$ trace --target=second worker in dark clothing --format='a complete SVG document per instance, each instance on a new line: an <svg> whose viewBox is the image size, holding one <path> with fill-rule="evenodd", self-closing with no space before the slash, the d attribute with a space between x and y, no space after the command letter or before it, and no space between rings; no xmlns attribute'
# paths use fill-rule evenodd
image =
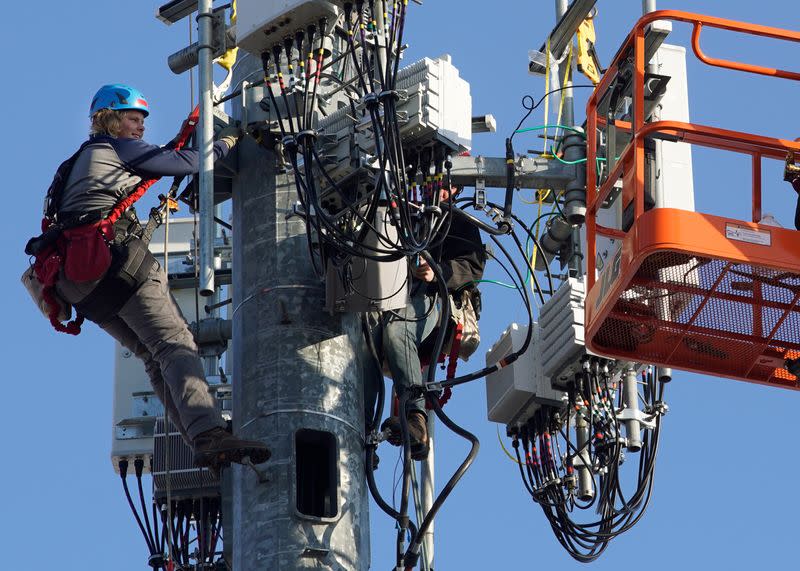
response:
<svg viewBox="0 0 800 571"><path fill-rule="evenodd" d="M423 260L413 260L411 266L412 281L409 301L405 308L395 311L372 312L369 317L374 340L392 376L396 394L402 399L410 390L413 394L408 395L405 414L408 420L412 459L423 460L428 454L427 416L425 412L425 400L421 390L423 385L419 347L438 325L440 312L438 304L450 302L439 298L439 288L433 269ZM482 278L486 257L479 230L463 218L451 215L450 223L445 225L446 237L429 253L440 266L449 296L468 288L477 291L475 283ZM384 424L383 429L390 428L392 435L389 439L392 444L400 445L398 417L390 417ZM442 190L441 201L449 200L450 191ZM376 372L377 381L382 383L382 372ZM431 356L430 361L435 362L437 356Z"/></svg>

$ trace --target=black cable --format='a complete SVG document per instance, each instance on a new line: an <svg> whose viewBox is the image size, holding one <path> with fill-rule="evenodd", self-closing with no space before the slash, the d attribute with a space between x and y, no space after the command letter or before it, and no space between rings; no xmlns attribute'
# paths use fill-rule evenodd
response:
<svg viewBox="0 0 800 571"><path fill-rule="evenodd" d="M142 508L142 515L147 529L148 537L148 543L152 555L156 553L155 547L157 543L154 538L149 518L149 513L145 503L142 480L144 461L141 457L134 460L135 475L137 482L140 504Z"/></svg>
<svg viewBox="0 0 800 571"><path fill-rule="evenodd" d="M127 459L121 459L118 464L120 475L122 481L124 492L130 508L134 516L142 534L147 544L150 555L154 555L154 547L150 542L150 538L147 533L137 510L133 502L127 482L127 472L129 464Z"/></svg>
<svg viewBox="0 0 800 571"><path fill-rule="evenodd" d="M382 374L382 360L378 353L369 323L369 318L367 313L362 313L361 318L362 330L368 350L378 373L377 378L380 374L380 379L377 384L376 391L377 402L369 408L374 411L372 418L367 421L366 426L367 435L376 430L382 420L385 396L385 385Z"/></svg>
<svg viewBox="0 0 800 571"><path fill-rule="evenodd" d="M510 135L509 139L513 140L513 138L522 125L532 113L546 98L553 94L567 89L582 88L595 88L595 84L581 84L579 85L571 85L559 87L548 92L544 95L534 104L533 96L525 95L522 99L522 107L527 110L527 112L514 129ZM531 101L531 106L527 105L525 101Z"/></svg>
<svg viewBox="0 0 800 571"><path fill-rule="evenodd" d="M436 397L428 393L426 397L434 412L444 425L459 436L470 442L470 450L465 458L437 496L405 553L403 561L406 571L410 571L416 564L424 536L442 506L458 483L474 461L479 450L480 442L476 436L454 422L443 410Z"/></svg>

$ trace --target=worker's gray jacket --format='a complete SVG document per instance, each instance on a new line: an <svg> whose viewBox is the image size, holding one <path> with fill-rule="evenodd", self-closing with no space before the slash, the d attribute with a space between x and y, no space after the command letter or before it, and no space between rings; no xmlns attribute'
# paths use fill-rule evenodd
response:
<svg viewBox="0 0 800 571"><path fill-rule="evenodd" d="M68 177L58 210L59 216L64 219L98 210L102 211L102 216L106 216L118 201L134 190L137 184L143 180L166 176L176 176L196 173L199 168L199 153L197 149L174 150L168 146L158 147L137 139L116 138L102 135L91 137L90 142L79 155ZM62 275L56 284L58 295L67 302L75 304L87 298L100 281L74 283ZM227 143L218 140L213 147L215 160L226 155L229 150Z"/></svg>
<svg viewBox="0 0 800 571"><path fill-rule="evenodd" d="M186 175L197 172L199 168L199 151L195 149L175 150L169 146L161 147L149 144L139 139L117 138L97 134L78 156L65 185L58 210L60 214L67 213L74 215L96 210L106 211L112 209L115 204L133 190L142 180L161 177ZM225 142L218 141L213 146L215 160L226 155L229 149Z"/></svg>

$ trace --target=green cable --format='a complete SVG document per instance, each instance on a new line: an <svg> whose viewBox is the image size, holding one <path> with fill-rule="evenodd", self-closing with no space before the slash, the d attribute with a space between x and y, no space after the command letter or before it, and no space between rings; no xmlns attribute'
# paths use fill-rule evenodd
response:
<svg viewBox="0 0 800 571"><path fill-rule="evenodd" d="M489 283L501 286L510 289L519 289L517 286L494 280L486 279L482 279L478 280L474 280L470 283L476 284L483 283Z"/></svg>
<svg viewBox="0 0 800 571"><path fill-rule="evenodd" d="M554 128L558 129L569 130L578 134L586 138L585 133L581 130L576 128L557 124L552 125L544 125L536 126L528 128L520 129L516 130L515 133L522 133L537 130L542 130L550 128Z"/></svg>
<svg viewBox="0 0 800 571"><path fill-rule="evenodd" d="M587 162L587 158L580 159L573 161L566 161L559 157L558 156L554 151L553 153L553 157L558 161L563 164L568 165L572 165L579 164ZM601 161L599 160L604 160L606 159L599 158L596 160Z"/></svg>

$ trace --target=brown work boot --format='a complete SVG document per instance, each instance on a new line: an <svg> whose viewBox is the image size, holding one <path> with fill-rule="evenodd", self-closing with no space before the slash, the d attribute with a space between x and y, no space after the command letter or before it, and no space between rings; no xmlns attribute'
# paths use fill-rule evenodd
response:
<svg viewBox="0 0 800 571"><path fill-rule="evenodd" d="M408 425L411 455L412 459L418 461L426 459L429 451L429 441L427 427L427 416L423 412L414 410L408 414ZM388 441L395 446L401 446L402 442L400 422L398 417L393 416L386 419L380 429L390 431Z"/></svg>
<svg viewBox="0 0 800 571"><path fill-rule="evenodd" d="M248 456L253 464L259 464L267 461L271 455L270 450L263 444L259 442L240 439L221 427L217 427L198 435L193 441L194 457L194 462L197 467L219 466L226 465L232 462L240 463Z"/></svg>

